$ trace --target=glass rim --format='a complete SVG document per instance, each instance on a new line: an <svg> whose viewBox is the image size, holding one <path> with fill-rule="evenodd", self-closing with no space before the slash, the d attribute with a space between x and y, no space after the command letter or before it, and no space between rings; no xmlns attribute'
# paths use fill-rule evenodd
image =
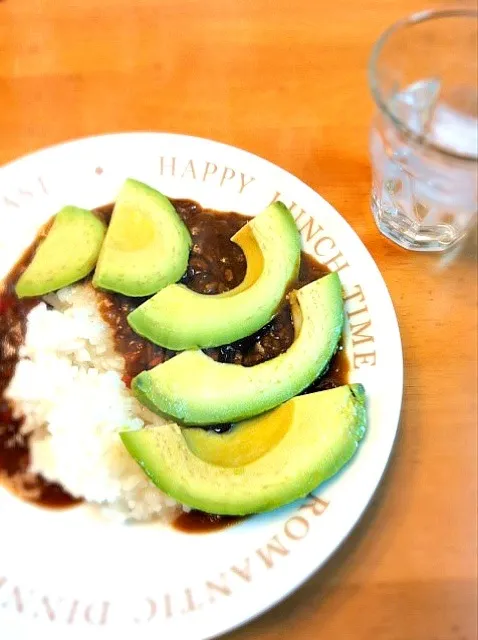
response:
<svg viewBox="0 0 478 640"><path fill-rule="evenodd" d="M416 133L391 111L383 97L377 81L377 63L383 48L393 34L405 27L412 26L435 19L456 17L473 18L478 19L478 9L460 9L428 10L414 13L395 22L383 32L373 46L368 65L368 75L371 92L377 106L392 122L398 130L410 140L426 149L447 157L462 161L476 163L478 159L478 155L465 154L454 152L430 141L425 135Z"/></svg>

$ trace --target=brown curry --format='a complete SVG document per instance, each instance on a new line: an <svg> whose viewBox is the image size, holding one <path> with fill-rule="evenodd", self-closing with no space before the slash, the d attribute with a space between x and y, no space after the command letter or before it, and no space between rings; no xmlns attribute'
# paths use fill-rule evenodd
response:
<svg viewBox="0 0 478 640"><path fill-rule="evenodd" d="M82 502L71 497L58 486L28 472L29 458L28 438L21 434L21 419L14 419L11 408L3 395L12 377L19 358L19 349L25 340L26 318L29 312L41 300L37 299L18 299L14 292L16 282L30 261L39 243L48 229L48 224L8 276L0 293L0 481L25 500L47 507L66 507ZM188 200L171 200L190 231L193 242L187 270L181 282L199 293L212 295L232 289L243 280L246 269L244 253L229 239L251 218L235 213L224 213L202 208L198 203ZM125 359L124 382L129 386L133 377L143 370L151 368L174 356L176 352L157 346L135 334L129 326L126 319L129 312L143 302L144 298L131 298L110 292L97 292L99 306L103 319L112 327L116 349ZM252 366L273 358L287 350L293 341L294 333L289 303L285 299L271 322L253 335L228 345L205 350L209 356L221 362ZM328 368L303 394L347 384L348 363L343 349L339 347ZM234 521L192 512L190 516L182 515L176 524L181 530L200 531L215 529ZM327 274L329 270L307 254L302 253L299 277L291 288L299 288ZM108 223L112 210L112 204L96 210L98 214ZM216 431L226 431L231 425L214 425Z"/></svg>

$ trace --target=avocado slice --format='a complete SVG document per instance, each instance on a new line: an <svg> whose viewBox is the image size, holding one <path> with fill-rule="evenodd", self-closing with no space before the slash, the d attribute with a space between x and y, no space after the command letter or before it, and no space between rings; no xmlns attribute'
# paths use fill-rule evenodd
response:
<svg viewBox="0 0 478 640"><path fill-rule="evenodd" d="M106 226L93 212L72 206L67 206L55 215L53 224L45 238L37 250L31 262L19 279L15 288L18 298L38 296L54 291L78 281L88 275L95 265L105 236Z"/></svg>
<svg viewBox="0 0 478 640"><path fill-rule="evenodd" d="M183 285L175 284L166 287L129 314L128 322L136 333L165 348L179 350L213 347L230 343L252 334L271 320L285 294L290 283L297 278L300 261L301 241L293 216L284 204L277 201L239 230L231 239L243 249L247 262L247 269L244 281L237 287L223 294L205 295L195 292Z"/></svg>
<svg viewBox="0 0 478 640"><path fill-rule="evenodd" d="M151 295L167 285L175 282L181 278L187 267L191 242L189 231L168 199L156 190L136 180L127 179L118 195L106 236L99 258L93 280L94 286L134 297Z"/></svg>
<svg viewBox="0 0 478 640"><path fill-rule="evenodd" d="M226 423L254 416L278 405L294 396L310 385L325 368L336 349L343 325L343 305L340 280L334 272L290 294L296 337L290 348L284 353L275 358L252 367L215 362L201 351L186 351L148 371L143 371L133 379L132 388L135 395L146 406L158 413L164 413L186 424L195 425L206 425Z"/></svg>
<svg viewBox="0 0 478 640"><path fill-rule="evenodd" d="M365 394L362 385L353 384L294 398L269 413L235 425L231 431L221 434L199 429L181 428L174 423L120 434L125 447L158 488L176 500L189 506L210 513L228 515L243 515L267 511L280 507L304 496L338 472L354 455L366 430Z"/></svg>

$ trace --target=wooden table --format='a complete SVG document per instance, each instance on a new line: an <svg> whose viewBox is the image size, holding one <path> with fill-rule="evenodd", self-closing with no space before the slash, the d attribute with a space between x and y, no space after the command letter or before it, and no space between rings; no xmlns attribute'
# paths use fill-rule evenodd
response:
<svg viewBox="0 0 478 640"><path fill-rule="evenodd" d="M229 640L316 640L471 640L476 638L476 511L477 497L476 360L476 245L473 238L453 262L436 255L420 255L397 248L377 233L369 208L370 173L366 138L372 107L367 88L366 64L371 44L388 24L414 10L438 4L427 0L371 0L326 2L322 0L100 0L0 0L0 164L43 146L76 137L105 132L139 130L182 132L212 138L250 150L291 171L327 198L355 228L377 262L391 292L401 326L406 368L406 388L400 435L389 470L373 504L354 533L325 567L285 602L242 629L229 634Z"/></svg>

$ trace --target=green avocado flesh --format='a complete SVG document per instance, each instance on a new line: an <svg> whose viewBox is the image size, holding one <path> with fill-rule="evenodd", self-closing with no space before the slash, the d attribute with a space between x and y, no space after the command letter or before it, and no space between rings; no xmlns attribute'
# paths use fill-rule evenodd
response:
<svg viewBox="0 0 478 640"><path fill-rule="evenodd" d="M206 425L226 423L254 416L273 408L301 392L315 380L325 368L336 349L343 325L343 305L340 280L337 274L333 273L313 282L290 294L296 338L289 349L275 358L252 367L215 362L201 351L186 351L148 371L144 371L133 379L132 388L135 395L142 403L153 411L171 416L183 423L191 425Z"/></svg>
<svg viewBox="0 0 478 640"><path fill-rule="evenodd" d="M364 390L358 383L294 398L269 413L235 425L231 431L221 434L199 429L181 428L173 423L162 426L120 433L122 440L128 451L158 488L176 500L193 508L210 513L228 515L243 515L267 511L280 507L304 496L338 472L353 456L366 430L366 414Z"/></svg>
<svg viewBox="0 0 478 640"><path fill-rule="evenodd" d="M270 321L284 297L289 284L297 278L299 268L301 245L300 236L291 213L282 203L277 202L271 205L234 235L231 240L242 248L247 262L247 272L243 283L225 294L213 295L203 295L195 292L182 285L174 284L165 288L128 315L128 322L135 332L157 344L170 349L181 350L213 347L230 343L252 334Z"/></svg>
<svg viewBox="0 0 478 640"><path fill-rule="evenodd" d="M95 266L105 236L106 228L104 224L95 214L90 211L72 206L66 206L55 216L53 224L46 237L40 245L31 262L16 284L15 290L19 298L43 295L69 285L87 276Z"/></svg>
<svg viewBox="0 0 478 640"><path fill-rule="evenodd" d="M134 297L150 295L181 278L187 268L191 239L187 228L168 199L159 192L144 184L132 179L127 179L124 184L116 201L104 243L99 258L93 280L94 286Z"/></svg>

